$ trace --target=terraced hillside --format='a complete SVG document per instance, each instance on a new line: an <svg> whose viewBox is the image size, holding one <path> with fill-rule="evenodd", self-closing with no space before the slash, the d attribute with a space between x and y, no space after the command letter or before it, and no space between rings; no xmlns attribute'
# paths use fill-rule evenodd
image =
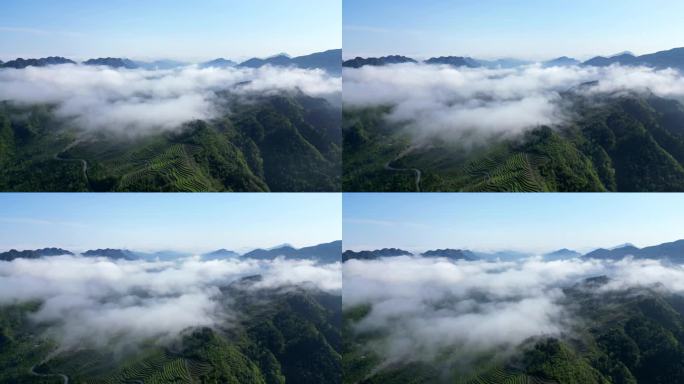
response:
<svg viewBox="0 0 684 384"><path fill-rule="evenodd" d="M138 131L118 132L115 126L110 130L85 129L66 119L57 118L51 106L19 106L6 102L0 104L0 190L11 191L339 191L341 181L341 144L340 111L326 100L313 98L298 93L258 97L247 103L228 94L221 94L221 108L231 112L216 120L188 122L174 131L160 131L150 127L145 134Z"/></svg>
<svg viewBox="0 0 684 384"><path fill-rule="evenodd" d="M458 141L435 138L431 141L424 138L417 144L411 131L417 128L388 123L383 117L392 107L344 111L344 160L343 183L345 190L356 191L517 191L684 191L684 106L678 102L649 95L600 95L590 99L568 92L563 97L572 108L573 121L554 127L541 126L529 131L522 136L509 139L492 139L473 145ZM415 185L414 172L398 171L409 169L420 170L419 189Z"/></svg>
<svg viewBox="0 0 684 384"><path fill-rule="evenodd" d="M117 346L97 347L83 345L76 349L57 349L57 344L46 332L46 326L38 326L30 320L30 315L40 308L40 303L0 306L0 383L62 383L64 376L72 383L145 384L189 383L250 383L277 384L296 383L309 384L341 382L341 328L340 296L323 292L294 287L255 290L250 287L252 280L221 288L225 302L238 317L214 328L190 328L171 340L134 340Z"/></svg>

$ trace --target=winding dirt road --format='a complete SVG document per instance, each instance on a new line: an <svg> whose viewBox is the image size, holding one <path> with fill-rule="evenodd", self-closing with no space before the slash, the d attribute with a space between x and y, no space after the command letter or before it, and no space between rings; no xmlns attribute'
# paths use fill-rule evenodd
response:
<svg viewBox="0 0 684 384"><path fill-rule="evenodd" d="M420 183L422 174L420 170L416 168L397 168L392 166L391 164L399 160L404 157L411 152L417 148L412 146L401 152L398 156L391 160L386 163L384 167L386 170L395 171L405 172L410 171L415 173L415 183L416 193L421 191L420 187Z"/></svg>
<svg viewBox="0 0 684 384"><path fill-rule="evenodd" d="M69 384L69 378L67 375L63 374L56 373L54 374L42 374L35 372L35 368L40 365L44 364L52 358L52 355L49 356L39 363L32 366L29 371L30 374L35 376L42 377L59 377L63 380L63 384Z"/></svg>
<svg viewBox="0 0 684 384"><path fill-rule="evenodd" d="M86 182L86 184L90 189L90 183L87 172L88 170L88 164L85 159L69 158L64 158L60 155L64 153L70 149L82 142L82 140L76 140L60 151L54 154L54 160L72 162L77 161L82 164L82 172Z"/></svg>

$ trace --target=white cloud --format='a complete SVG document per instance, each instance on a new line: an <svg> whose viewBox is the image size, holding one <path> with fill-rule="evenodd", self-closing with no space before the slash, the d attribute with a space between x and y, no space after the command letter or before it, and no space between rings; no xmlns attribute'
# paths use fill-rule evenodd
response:
<svg viewBox="0 0 684 384"><path fill-rule="evenodd" d="M138 133L154 129L173 129L190 120L216 117L219 112L216 103L216 91L227 91L241 95L299 90L311 96L330 97L340 94L342 79L329 76L324 71L289 68L263 67L258 69L238 68L200 68L192 66L176 70L162 70L150 71L139 69L134 70L78 65L56 65L44 67L28 67L24 69L0 69L0 100L9 100L23 104L52 103L57 105L56 114L64 118L73 118L77 124L86 129L105 129Z"/></svg>
<svg viewBox="0 0 684 384"><path fill-rule="evenodd" d="M385 364L391 364L400 361L430 361L447 351L455 363L467 365L469 357L491 354L506 357L530 337L555 336L571 331L573 319L572 312L566 305L563 289L574 285L589 277L607 275L612 280L600 290L612 290L638 286L652 286L659 283L672 292L684 292L684 267L653 260L632 260L608 261L577 259L545 262L540 258L530 258L513 262L456 261L440 258L424 258L403 256L369 261L349 260L343 265L343 305L347 308L363 304L371 304L371 312L355 325L357 332L385 332L387 337L376 340L367 345L386 359Z"/></svg>
<svg viewBox="0 0 684 384"><path fill-rule="evenodd" d="M236 316L228 303L230 299L218 289L243 277L259 274L263 279L252 288L276 288L296 285L336 292L341 290L341 264L317 265L311 260L281 260L265 261L236 259L203 261L198 258L189 258L171 262L119 261L103 258L88 258L77 256L58 256L36 259L17 259L10 262L0 262L0 305L39 299L43 304L31 318L38 323L49 326L49 332L66 348L87 344L126 343L143 341L148 338L169 339L188 327L216 325Z"/></svg>
<svg viewBox="0 0 684 384"><path fill-rule="evenodd" d="M345 68L343 72L344 86L343 100L346 107L363 107L389 105L394 107L386 117L390 123L404 123L417 139L436 136L458 138L475 133L475 138L480 140L492 137L511 137L535 126L561 124L569 117L560 94L584 83L598 80L600 85L580 92L614 92L622 90L651 91L660 96L677 98L684 97L684 78L675 70L658 70L642 67L629 67L613 66L605 68L573 66L544 68L540 64L511 69L457 68L448 66L406 63L379 67Z"/></svg>

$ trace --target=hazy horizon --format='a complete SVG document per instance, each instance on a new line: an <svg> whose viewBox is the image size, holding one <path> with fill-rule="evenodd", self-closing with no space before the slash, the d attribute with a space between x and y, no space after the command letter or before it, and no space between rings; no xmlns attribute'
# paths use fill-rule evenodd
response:
<svg viewBox="0 0 684 384"><path fill-rule="evenodd" d="M398 54L418 58L452 55L485 59L510 58L542 61L564 56L585 60L595 56L608 56L627 51L640 55L683 46L680 37L684 31L677 19L684 9L684 3L669 0L656 0L645 6L642 0L617 1L611 0L598 3L588 0L569 2L554 0L543 2L528 0L513 2L502 0L479 2L432 0L421 2L419 7L409 0L365 2L361 0L345 0L343 28L345 58Z"/></svg>
<svg viewBox="0 0 684 384"><path fill-rule="evenodd" d="M144 252L167 250L202 253L224 248L236 251L244 251L256 248L269 248L286 242L297 248L341 240L341 196L334 194L319 193L273 194L205 194L201 193L185 194L152 193L146 194L23 194L7 193L0 195L0 204L6 208L0 217L0 250L57 247L76 252L98 248L118 248Z"/></svg>
<svg viewBox="0 0 684 384"><path fill-rule="evenodd" d="M246 56L237 58L225 56L218 56L196 60L183 60L166 57L135 57L123 55L119 56L105 55L97 56L70 57L58 55L56 57L61 57L74 61L78 64L90 59L113 58L127 59L138 62L151 62L168 60L171 61L177 61L189 65L199 64L218 59L224 59L233 61L238 64L253 58L265 59L285 54L290 57L294 57L305 56L330 50L340 49L341 48L332 48L315 51L307 52L300 54L294 55L287 52L276 52L272 54L268 54L259 56ZM51 55L24 57L3 57L2 53L0 53L0 60L6 62L18 59L37 59L51 57L55 57L56 56Z"/></svg>
<svg viewBox="0 0 684 384"><path fill-rule="evenodd" d="M154 0L146 1L124 0L113 3L81 0L66 0L58 3L44 0L8 0L3 2L3 11L0 15L0 32L5 36L0 42L0 60L57 56L73 58L122 57L138 60L158 58L184 61L201 62L221 57L239 60L254 57L267 57L282 51L296 57L341 46L341 3L337 0L285 0L277 2L259 0L247 2L214 0L192 3L176 0Z"/></svg>
<svg viewBox="0 0 684 384"><path fill-rule="evenodd" d="M676 228L684 227L684 196L653 193L633 194L506 194L459 193L455 194L396 194L379 196L374 194L357 193L343 195L344 250L370 250L395 247L411 251L450 248L486 252L507 250L541 254L564 248L584 253L599 248L610 248L626 243L642 247L683 239L684 234Z"/></svg>

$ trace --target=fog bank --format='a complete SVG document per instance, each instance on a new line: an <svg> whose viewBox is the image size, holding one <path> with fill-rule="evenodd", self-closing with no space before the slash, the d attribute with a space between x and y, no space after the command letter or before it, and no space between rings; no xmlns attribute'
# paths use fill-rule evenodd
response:
<svg viewBox="0 0 684 384"><path fill-rule="evenodd" d="M651 68L613 66L605 68L584 66L550 67L546 68L538 64L510 69L468 68L457 68L445 65L435 65L407 63L377 67L343 68L344 88L343 101L346 108L372 107L387 105L394 107L386 116L388 123L404 125L418 140L432 137L463 138L467 135L469 140L481 141L494 137L512 137L537 126L560 124L572 117L560 94L570 90L586 94L627 91L650 92L663 97L680 98L684 96L684 77L676 70L656 70ZM580 87L583 83L599 81L598 86Z"/></svg>
<svg viewBox="0 0 684 384"><path fill-rule="evenodd" d="M57 256L38 259L16 259L10 262L0 262L0 306L37 300L42 303L38 311L31 315L31 321L48 328L48 333L57 340L62 348L70 349L85 345L134 344L151 338L169 340L188 327L206 326L211 327L239 318L240 314L231 309L229 298L218 289L247 276L261 275L262 279L249 289L289 287L295 285L335 292L341 291L341 264L317 265L311 260L289 260L277 259L272 261L242 260L237 259L202 261L198 258L190 258L177 261L129 261L73 256Z"/></svg>
<svg viewBox="0 0 684 384"><path fill-rule="evenodd" d="M0 69L0 101L7 100L21 104L55 104L57 117L71 120L83 129L98 130L127 131L140 134L153 130L173 129L185 122L197 119L208 119L219 116L216 92L225 91L242 96L270 94L297 90L311 96L331 98L338 97L341 91L341 79L330 76L323 71L268 66L256 69L244 68L202 68L191 66L173 70L117 69L99 66L72 65L67 64L42 67L28 67L24 69Z"/></svg>

